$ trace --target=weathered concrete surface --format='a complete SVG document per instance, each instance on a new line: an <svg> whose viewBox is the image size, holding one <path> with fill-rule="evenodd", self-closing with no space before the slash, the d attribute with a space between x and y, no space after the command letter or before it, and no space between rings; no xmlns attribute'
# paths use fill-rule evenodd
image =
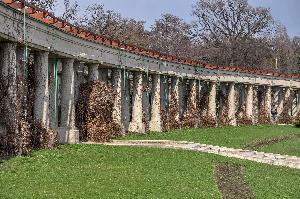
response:
<svg viewBox="0 0 300 199"><path fill-rule="evenodd" d="M163 92L162 93L161 83L162 79L160 75L157 74L153 74L155 75L152 75L152 97L151 102L152 100L151 107L151 118L149 126L149 130L151 131L160 132L162 131L161 110L162 103L161 105L162 100L161 100Z"/></svg>
<svg viewBox="0 0 300 199"><path fill-rule="evenodd" d="M159 72L166 74L181 76L183 72L190 78L198 78L204 80L212 81L229 82L236 81L241 83L245 83L265 85L267 84L276 86L295 87L300 88L300 81L296 79L278 77L274 77L267 75L255 75L238 72L228 71L219 71L211 69L199 68L196 69L194 66L170 62L166 62L166 67L161 67L161 60L146 57L142 57L133 53L126 52L122 50L110 48L108 47L72 36L54 27L45 24L28 17L26 18L27 24L26 30L32 34L27 34L28 46L41 50L50 50L56 54L64 57L75 58L82 61L97 63L103 63L104 65L116 67L120 68L121 65L129 69L138 70L140 65L144 63L143 59L149 60L148 64L149 70L151 73ZM3 24L0 30L0 37L6 39L13 41L19 41L23 36L23 14L1 3L0 6L0 24Z"/></svg>
<svg viewBox="0 0 300 199"><path fill-rule="evenodd" d="M122 78L124 82L124 84L122 86L122 92L124 95L124 97L122 97L122 121L124 128L124 129L126 133L129 129L130 117L130 102L129 85L129 80L128 75L129 77L128 71L127 71L123 69L122 72Z"/></svg>
<svg viewBox="0 0 300 199"><path fill-rule="evenodd" d="M169 97L170 106L174 106L176 109L176 111L172 114L175 114L171 116L175 119L176 123L180 124L180 119L181 105L181 96L182 87L181 85L182 83L178 77L172 77L171 82Z"/></svg>
<svg viewBox="0 0 300 199"><path fill-rule="evenodd" d="M246 90L246 104L245 102L246 108L246 117L247 119L252 121L252 123L254 122L253 117L253 103L254 103L253 99L254 95L253 90L253 86L249 84L248 83Z"/></svg>
<svg viewBox="0 0 300 199"><path fill-rule="evenodd" d="M209 89L208 107L207 110L207 116L211 118L212 119L216 119L216 82L210 82Z"/></svg>
<svg viewBox="0 0 300 199"><path fill-rule="evenodd" d="M151 110L150 101L150 92L149 88L150 84L149 79L149 74L144 73L143 76L143 94L142 98L143 116L143 120L145 127L145 131L147 131L149 130L150 114L150 108Z"/></svg>
<svg viewBox="0 0 300 199"><path fill-rule="evenodd" d="M129 125L129 132L142 133L146 132L145 131L145 126L142 119L143 119L143 99L142 101L143 93L143 76L142 72L133 72L133 82L134 80L133 86L133 90L132 109L132 119Z"/></svg>
<svg viewBox="0 0 300 199"><path fill-rule="evenodd" d="M105 143L105 145L114 146L128 146L145 147L164 148L179 149L207 153L215 154L223 156L253 161L266 164L278 166L283 166L291 168L300 169L300 157L284 155L268 153L247 150L230 148L218 146L209 145L196 143L192 142L182 141L160 140L114 140L113 142ZM98 144L96 143L85 143L88 144Z"/></svg>
<svg viewBox="0 0 300 199"><path fill-rule="evenodd" d="M47 128L49 125L49 89L48 62L48 58L49 52L43 51L37 51L39 52L35 52L35 58L34 62L35 66L35 91L34 112L34 118L37 122L41 122L41 124Z"/></svg>
<svg viewBox="0 0 300 199"><path fill-rule="evenodd" d="M63 63L62 70L61 96L61 126L59 129L59 139L60 143L66 143L71 144L78 143L79 141L79 131L76 129L75 124L75 103L74 105L75 99L75 78L74 63L74 59L63 59L62 62Z"/></svg>
<svg viewBox="0 0 300 199"><path fill-rule="evenodd" d="M114 69L112 72L113 85L113 89L115 93L114 104L112 115L113 121L121 126L122 132L123 135L125 132L125 130L122 121L122 99L124 96L124 90L123 88L124 80L122 77L122 73L121 69Z"/></svg>
<svg viewBox="0 0 300 199"><path fill-rule="evenodd" d="M236 115L235 117L236 111L235 94L235 83L233 82L229 84L228 102L228 112L229 124L233 126L236 126Z"/></svg>
<svg viewBox="0 0 300 199"><path fill-rule="evenodd" d="M270 119L272 115L271 114L271 109L272 99L271 95L272 96L271 92L272 92L271 86L267 85L269 86L265 86L265 91L264 100L265 110L267 114L268 112Z"/></svg>
<svg viewBox="0 0 300 199"><path fill-rule="evenodd" d="M98 68L99 76L99 80L105 83L108 83L108 69L107 68L103 68L100 66L99 70Z"/></svg>
<svg viewBox="0 0 300 199"><path fill-rule="evenodd" d="M7 90L7 94L3 100L4 106L7 107L7 113L5 114L9 115L10 127L14 129L17 134L18 134L17 118L18 114L17 105L17 54L16 56L17 45L14 43L7 42L9 43L1 43L0 66L1 73L4 83L8 86L6 92ZM4 123L6 123L5 118L1 118L5 115L2 114L4 113L0 114L0 133L6 133L7 128Z"/></svg>
<svg viewBox="0 0 300 199"><path fill-rule="evenodd" d="M50 128L55 129L59 128L58 127L58 93L57 82L55 78L55 73L57 73L55 70L55 65L57 64L58 60L54 59L49 59L49 93L50 91L49 98L50 98L49 105L49 124Z"/></svg>
<svg viewBox="0 0 300 199"><path fill-rule="evenodd" d="M99 64L88 64L88 81L94 81L99 80Z"/></svg>

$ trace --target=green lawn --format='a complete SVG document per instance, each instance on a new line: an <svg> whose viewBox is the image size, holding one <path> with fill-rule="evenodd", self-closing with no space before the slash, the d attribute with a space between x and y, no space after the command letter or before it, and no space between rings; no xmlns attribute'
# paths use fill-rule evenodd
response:
<svg viewBox="0 0 300 199"><path fill-rule="evenodd" d="M262 147L257 150L261 151L268 152L272 153L285 154L296 156L300 157L300 138L298 138L296 139L289 140L282 142L278 143L267 146Z"/></svg>
<svg viewBox="0 0 300 199"><path fill-rule="evenodd" d="M271 166L242 160L232 159L210 154L168 149L117 147L97 145L67 145L58 150L33 152L32 157L17 157L0 164L0 198L79 198L202 198L221 198L213 173L215 164L222 162L228 162L232 164L240 164L244 166L244 179L249 183L251 191L255 194L257 198L269 199L282 198L297 198L300 194L300 170Z"/></svg>
<svg viewBox="0 0 300 199"><path fill-rule="evenodd" d="M134 134L119 138L133 140L137 139L146 140L146 139L161 140L165 139L168 140L182 140L195 142L205 144L217 145L222 146L236 148L244 148L246 145L257 142L264 139L276 137L284 135L300 133L300 128L296 128L292 126L252 126L230 127L211 128L195 129L190 129L176 130L171 132L159 133L154 132L149 134L143 135L139 134L139 135ZM300 140L298 139L288 142L284 142L273 147L267 147L257 150L262 150L268 152L272 152L273 148L275 153L279 153L291 155L299 155L300 151Z"/></svg>

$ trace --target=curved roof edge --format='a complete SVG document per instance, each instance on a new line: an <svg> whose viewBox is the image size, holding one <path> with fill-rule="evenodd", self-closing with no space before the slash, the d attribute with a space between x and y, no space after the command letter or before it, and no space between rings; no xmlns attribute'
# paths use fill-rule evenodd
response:
<svg viewBox="0 0 300 199"><path fill-rule="evenodd" d="M255 69L248 67L242 67L220 66L207 64L202 62L188 59L171 55L164 54L153 50L135 46L123 43L117 40L110 39L104 36L93 33L82 28L76 26L60 18L55 16L47 11L33 5L29 3L24 0L0 0L5 4L14 9L20 11L26 10L27 15L40 21L57 28L64 32L82 39L101 44L109 47L126 51L139 55L164 61L172 62L177 63L184 64L196 67L236 72L261 75L267 75L276 77L291 78L300 78L300 74L281 73L277 71L269 70L263 70Z"/></svg>

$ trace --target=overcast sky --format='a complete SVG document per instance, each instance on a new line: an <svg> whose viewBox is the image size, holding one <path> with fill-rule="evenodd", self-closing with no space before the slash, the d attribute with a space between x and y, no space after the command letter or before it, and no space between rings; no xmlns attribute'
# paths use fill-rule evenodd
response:
<svg viewBox="0 0 300 199"><path fill-rule="evenodd" d="M96 3L100 4L104 4L105 8L108 9L114 10L122 14L122 16L133 18L140 20L146 21L146 27L149 28L154 22L154 21L160 17L162 13L170 13L178 16L189 22L194 18L191 15L192 6L197 0L78 0L82 10L84 8L89 4ZM261 6L271 8L272 14L274 18L284 24L288 29L290 36L300 36L300 0L248 0L251 5L256 6ZM63 7L62 0L58 0L59 4L59 7Z"/></svg>

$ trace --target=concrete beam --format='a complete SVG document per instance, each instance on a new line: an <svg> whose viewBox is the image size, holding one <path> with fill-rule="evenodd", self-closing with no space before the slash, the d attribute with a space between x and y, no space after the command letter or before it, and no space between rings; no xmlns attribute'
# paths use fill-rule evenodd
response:
<svg viewBox="0 0 300 199"><path fill-rule="evenodd" d="M27 17L27 31L32 34L28 34L28 46L41 50L50 50L63 57L75 58L79 60L96 63L102 63L108 66L120 68L121 65L132 70L146 70L145 68L141 68L141 62L141 56L136 54L118 49L110 48L106 46L81 39L75 36L70 35L56 28L40 22L34 19ZM200 67L196 68L194 66L177 63L165 62L165 67L162 67L162 62L157 59L145 57L142 57L143 59L147 60L147 65L150 73L160 73L168 75L181 76L185 73L187 78L196 78L208 81L235 82L263 85L270 84L268 85L291 87L300 88L300 81L297 79L277 77L266 75L249 74L239 72L209 69ZM0 37L6 39L13 41L18 41L23 35L23 14L0 3L0 24L3 24L3 28L0 31Z"/></svg>

